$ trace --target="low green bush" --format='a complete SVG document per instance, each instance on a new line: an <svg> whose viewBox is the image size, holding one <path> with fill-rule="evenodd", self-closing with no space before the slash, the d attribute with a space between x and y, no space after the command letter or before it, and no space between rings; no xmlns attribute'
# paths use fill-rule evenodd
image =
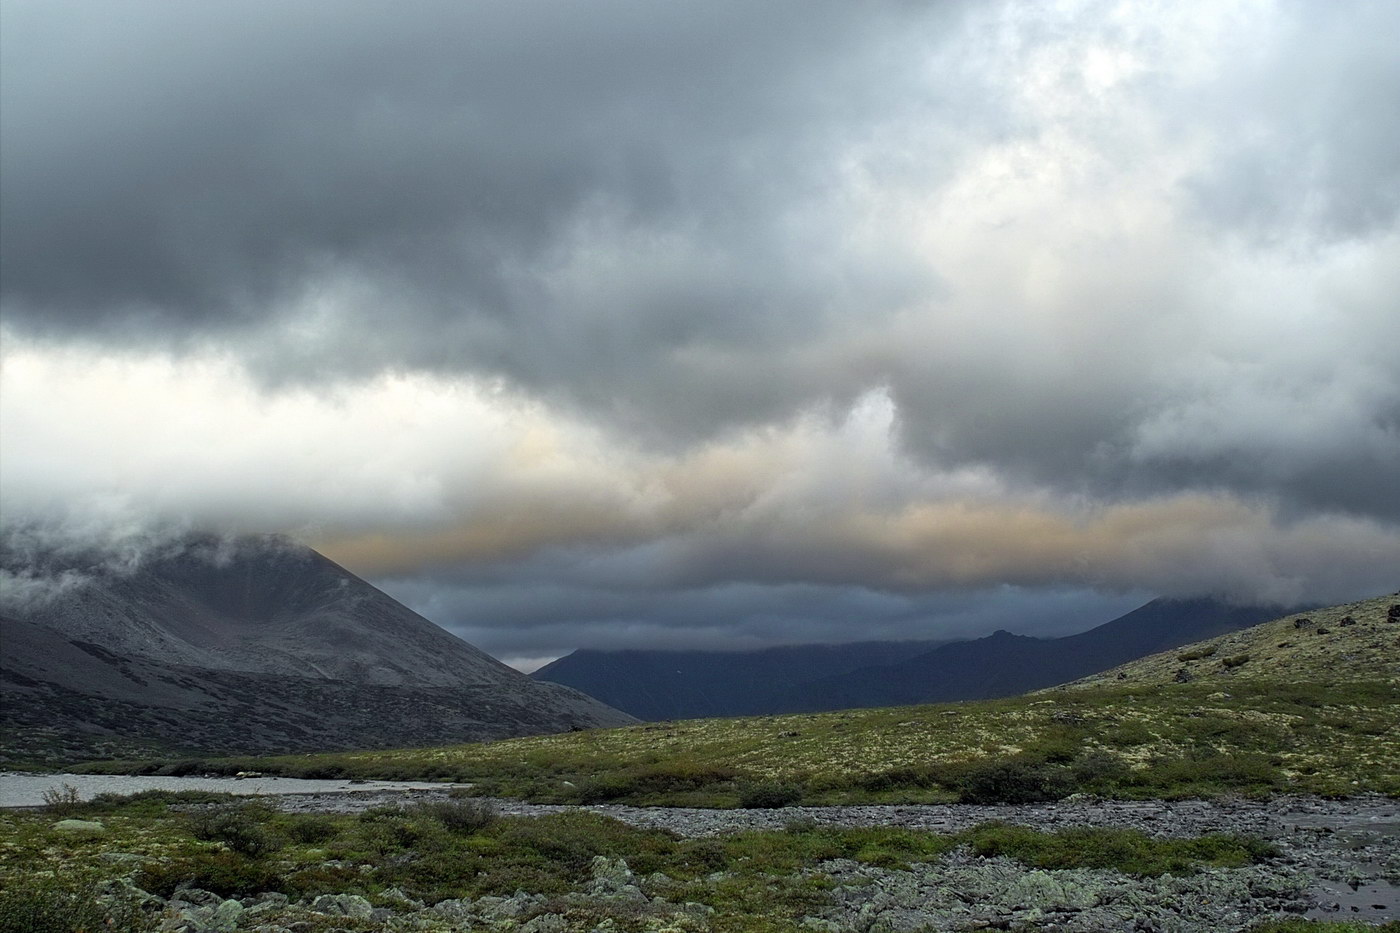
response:
<svg viewBox="0 0 1400 933"><path fill-rule="evenodd" d="M78 790L70 784L65 783L44 790L42 794L45 811L56 817L65 818L72 817L82 810L83 804Z"/></svg>
<svg viewBox="0 0 1400 933"><path fill-rule="evenodd" d="M337 836L340 830L335 819L323 814L306 813L292 815L286 818L283 824L287 834L295 842L312 845L323 843Z"/></svg>
<svg viewBox="0 0 1400 933"><path fill-rule="evenodd" d="M426 802L421 804L416 808L418 813L440 824L451 833L462 835L468 835L479 832L497 821L498 817L497 809L491 802L469 798Z"/></svg>
<svg viewBox="0 0 1400 933"><path fill-rule="evenodd" d="M761 781L741 784L739 792L739 806L746 809L772 809L785 807L797 803L802 797L802 790L796 785L774 781Z"/></svg>
<svg viewBox="0 0 1400 933"><path fill-rule="evenodd" d="M604 774L579 784L573 794L579 802L594 803L614 801L642 803L655 802L669 795L692 792L724 790L731 791L738 774L734 769L721 765L700 764L684 759L641 766L622 771Z"/></svg>
<svg viewBox="0 0 1400 933"><path fill-rule="evenodd" d="M1040 832L1023 826L994 823L977 827L960 835L976 855L983 857L1006 856L1033 867L1050 870L1077 868L1112 869L1138 876L1155 876L1170 872L1178 874L1192 871L1202 865L1237 867L1259 862L1278 853L1270 844L1249 837L1214 835L1191 839L1157 839L1135 830L1108 828L1080 828L1051 833Z"/></svg>
<svg viewBox="0 0 1400 933"><path fill-rule="evenodd" d="M1151 795L1172 798L1215 795L1223 791L1252 794L1265 794L1283 785L1284 777L1275 760L1260 754L1219 754L1210 749L1202 749L1182 757L1150 759L1146 768L1132 773L1123 783L1124 787L1135 787Z"/></svg>
<svg viewBox="0 0 1400 933"><path fill-rule="evenodd" d="M210 807L190 814L188 818L190 832L197 839L222 843L237 853L256 858L275 852L285 844L281 836L267 825L274 813L262 804L246 803L242 804Z"/></svg>
<svg viewBox="0 0 1400 933"><path fill-rule="evenodd" d="M110 933L139 933L150 928L138 905L129 900L112 895L101 898L91 886L77 881L48 878L28 880L25 884L8 886L0 890L0 933L73 933L77 931L106 931Z"/></svg>
<svg viewBox="0 0 1400 933"><path fill-rule="evenodd" d="M224 897L250 896L267 891L281 891L285 880L277 870L266 862L232 851L202 852L160 863L149 863L136 874L135 883L142 889L167 898L180 888L196 888L209 891Z"/></svg>
<svg viewBox="0 0 1400 933"><path fill-rule="evenodd" d="M380 857L410 849L430 851L439 847L433 837L446 834L442 826L427 818L393 806L372 808L358 815L354 835L355 844Z"/></svg>
<svg viewBox="0 0 1400 933"><path fill-rule="evenodd" d="M1032 759L1013 758L969 764L957 781L960 802L976 804L1029 803L1052 801L1062 799L1077 790L1072 772L1066 767Z"/></svg>

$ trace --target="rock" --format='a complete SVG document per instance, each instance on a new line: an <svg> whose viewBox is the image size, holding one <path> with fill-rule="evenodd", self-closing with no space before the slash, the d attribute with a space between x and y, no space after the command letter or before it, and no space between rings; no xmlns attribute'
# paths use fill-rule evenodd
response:
<svg viewBox="0 0 1400 933"><path fill-rule="evenodd" d="M1174 681L1178 683L1186 683L1191 681L1194 679L1190 671L1185 668L1181 668L1174 676Z"/></svg>
<svg viewBox="0 0 1400 933"><path fill-rule="evenodd" d="M416 911L424 909L424 903L410 896L397 887L391 887L382 892L381 898L403 908ZM469 903L469 899L459 902L453 901L443 903Z"/></svg>
<svg viewBox="0 0 1400 933"><path fill-rule="evenodd" d="M338 894L336 895L319 895L311 902L310 909L316 912L333 916L340 916L361 919L370 919L373 909L372 904L363 896L348 894Z"/></svg>
<svg viewBox="0 0 1400 933"><path fill-rule="evenodd" d="M145 857L134 853L118 852L104 852L99 855L105 861L116 863L128 863L126 864L145 862Z"/></svg>
<svg viewBox="0 0 1400 933"><path fill-rule="evenodd" d="M522 933L566 933L568 926L566 919L561 915L554 913L547 913L536 916L521 927Z"/></svg>
<svg viewBox="0 0 1400 933"><path fill-rule="evenodd" d="M429 915L455 922L462 922L472 919L473 915L470 898L445 899L422 911Z"/></svg>
<svg viewBox="0 0 1400 933"><path fill-rule="evenodd" d="M237 900L229 899L224 901L214 908L207 929L211 931L231 931L236 930L240 916L244 913L243 905Z"/></svg>
<svg viewBox="0 0 1400 933"><path fill-rule="evenodd" d="M637 884L637 880L624 859L618 858L614 859L603 856L595 856L591 866L592 880L583 886L582 893L590 897L632 901L641 903L649 900Z"/></svg>
<svg viewBox="0 0 1400 933"><path fill-rule="evenodd" d="M1061 909L1082 910L1099 905L1100 895L1086 886L1074 884L1067 877L1063 880L1049 872L1036 870L1028 873L1013 883L1005 893L1007 903L1017 909L1034 909L1042 911Z"/></svg>
<svg viewBox="0 0 1400 933"><path fill-rule="evenodd" d="M176 891L172 900L176 903L182 902L193 905L208 906L212 907L222 903L223 898L211 892L196 888L181 888Z"/></svg>
<svg viewBox="0 0 1400 933"><path fill-rule="evenodd" d="M600 881L618 885L635 883L635 876L624 859L620 858L613 859L600 855L593 858L591 865L591 875L594 881Z"/></svg>
<svg viewBox="0 0 1400 933"><path fill-rule="evenodd" d="M495 921L513 920L543 903L546 899L541 895L533 895L522 891L518 891L509 898L494 896L488 896L477 899L474 906L475 913L483 919Z"/></svg>
<svg viewBox="0 0 1400 933"><path fill-rule="evenodd" d="M59 832L73 835L94 836L105 834L106 828L101 822L72 819L65 819L57 822L53 825L53 829Z"/></svg>

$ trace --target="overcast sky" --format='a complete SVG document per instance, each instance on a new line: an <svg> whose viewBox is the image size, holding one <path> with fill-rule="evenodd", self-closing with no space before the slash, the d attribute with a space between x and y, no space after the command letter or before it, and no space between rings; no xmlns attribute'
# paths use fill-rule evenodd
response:
<svg viewBox="0 0 1400 933"><path fill-rule="evenodd" d="M1088 2L367 2L122 3L4 0L0 4L0 429L0 503L5 519L92 529L160 524L293 533L485 649L519 663L585 646L725 646L1083 629L1157 594L1284 600L1356 599L1400 586L1400 5L1392 0Z"/></svg>

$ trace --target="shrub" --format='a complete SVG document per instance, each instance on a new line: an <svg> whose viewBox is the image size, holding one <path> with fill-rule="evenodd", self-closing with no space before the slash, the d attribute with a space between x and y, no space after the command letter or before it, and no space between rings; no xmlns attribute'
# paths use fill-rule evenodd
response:
<svg viewBox="0 0 1400 933"><path fill-rule="evenodd" d="M23 884L7 885L0 893L0 933L67 933L103 930L112 933L136 933L147 928L138 906L130 900L114 896L99 897L87 886L54 879L37 880L30 878Z"/></svg>
<svg viewBox="0 0 1400 933"><path fill-rule="evenodd" d="M859 788L875 792L907 788L929 788L949 783L948 767L936 765L905 766L861 775L855 778L853 782ZM832 784L838 787L842 784Z"/></svg>
<svg viewBox="0 0 1400 933"><path fill-rule="evenodd" d="M338 835L339 829L334 820L324 815L307 813L294 815L286 823L286 831L293 840L300 843L313 845L324 842Z"/></svg>
<svg viewBox="0 0 1400 933"><path fill-rule="evenodd" d="M124 811L154 814L163 812L172 806L227 804L235 802L235 798L228 793L192 790L178 791L150 789L129 794L122 794L106 792L95 795L86 805L86 810L102 812Z"/></svg>
<svg viewBox="0 0 1400 933"><path fill-rule="evenodd" d="M243 804L205 809L190 815L190 832L198 839L223 843L235 852L252 857L260 857L282 848L283 840L263 824L273 815L268 809L258 804Z"/></svg>
<svg viewBox="0 0 1400 933"><path fill-rule="evenodd" d="M82 809L81 797L77 789L70 784L64 783L58 786L46 789L42 794L45 810L50 814L61 817L68 817L74 815Z"/></svg>
<svg viewBox="0 0 1400 933"><path fill-rule="evenodd" d="M625 857L633 871L641 875L665 868L663 858L677 850L676 836L665 831L637 829L614 819L587 812L566 812L529 819L519 818L503 819L490 829L489 835L500 843L500 848L492 860L498 864L512 860L533 864L544 864L552 874L586 878L593 856L602 855Z"/></svg>
<svg viewBox="0 0 1400 933"><path fill-rule="evenodd" d="M985 804L1046 802L1061 799L1075 791L1073 777L1067 768L1033 760L1012 758L1007 760L977 763L968 767L959 783L960 801L964 803Z"/></svg>
<svg viewBox="0 0 1400 933"><path fill-rule="evenodd" d="M707 790L731 785L738 775L733 769L722 765L700 764L683 760L639 767L618 773L606 774L583 783L575 791L580 802L591 803L620 800L640 801L675 794Z"/></svg>
<svg viewBox="0 0 1400 933"><path fill-rule="evenodd" d="M426 802L419 805L417 809L423 815L437 822L450 832L459 835L469 835L479 832L494 823L498 818L496 807L489 801L470 799L452 799L454 800Z"/></svg>
<svg viewBox="0 0 1400 933"><path fill-rule="evenodd" d="M432 834L432 825L427 821L413 818L407 811L391 806L374 808L363 812L358 817L357 836L360 843L371 851L381 856L415 847Z"/></svg>
<svg viewBox="0 0 1400 933"><path fill-rule="evenodd" d="M1053 833L1045 833L1022 826L994 823L979 826L960 835L978 856L1008 856L1033 867L1051 870L1078 868L1113 869L1141 877L1193 871L1202 864L1226 867L1237 867L1257 862L1277 854L1273 846L1249 837L1214 835L1191 839L1156 839L1136 830L1113 828L1075 828Z"/></svg>
<svg viewBox="0 0 1400 933"><path fill-rule="evenodd" d="M771 809L784 807L794 804L802 798L802 790L795 785L774 781L761 781L740 785L739 806L748 809Z"/></svg>
<svg viewBox="0 0 1400 933"><path fill-rule="evenodd" d="M1145 770L1133 772L1130 778L1132 784L1148 788L1155 793L1171 797L1193 796L1226 790L1244 792L1265 792L1282 785L1283 777L1277 766L1268 758L1255 754L1220 754L1203 751L1179 758L1165 758L1152 760Z"/></svg>
<svg viewBox="0 0 1400 933"><path fill-rule="evenodd" d="M280 890L284 885L281 875L267 863L231 851L202 852L161 864L149 864L136 875L135 883L146 891L168 898L181 888L196 888L206 890L224 897L246 896L268 891Z"/></svg>
<svg viewBox="0 0 1400 933"><path fill-rule="evenodd" d="M1131 775L1131 768L1124 760L1103 750L1095 750L1086 753L1072 763L1070 768L1073 779L1080 789L1106 790L1110 789Z"/></svg>

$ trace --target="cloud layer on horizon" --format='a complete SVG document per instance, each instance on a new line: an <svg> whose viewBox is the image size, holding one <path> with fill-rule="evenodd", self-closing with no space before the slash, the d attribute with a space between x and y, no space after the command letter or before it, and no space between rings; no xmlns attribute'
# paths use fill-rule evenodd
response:
<svg viewBox="0 0 1400 933"><path fill-rule="evenodd" d="M0 495L12 515L135 515L301 535L501 653L567 650L568 631L604 642L665 641L715 618L713 639L802 640L785 621L864 613L883 636L972 594L1079 592L1086 608L1146 593L1335 599L1393 586L1400 561L1400 369L1400 7L1384 2L801 4L491 3L186 6L6 1L0 32L0 260L3 264Z"/></svg>

